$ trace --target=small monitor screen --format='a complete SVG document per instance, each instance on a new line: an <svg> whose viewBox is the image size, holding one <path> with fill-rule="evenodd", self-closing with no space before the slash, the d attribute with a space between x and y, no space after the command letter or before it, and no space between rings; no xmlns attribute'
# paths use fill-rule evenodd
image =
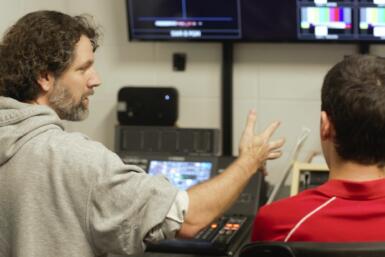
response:
<svg viewBox="0 0 385 257"><path fill-rule="evenodd" d="M385 7L364 7L360 9L359 31L363 38L368 39L385 39Z"/></svg>
<svg viewBox="0 0 385 257"><path fill-rule="evenodd" d="M155 0L128 0L128 6L130 14L130 21L132 37L138 39L226 39L235 39L240 38L241 34L240 13L239 0Z"/></svg>
<svg viewBox="0 0 385 257"><path fill-rule="evenodd" d="M340 39L352 37L353 33L352 18L353 9L349 7L312 7L301 7L300 12L300 29L299 38L308 39Z"/></svg>
<svg viewBox="0 0 385 257"><path fill-rule="evenodd" d="M185 190L194 185L209 179L211 172L213 163L209 162L198 162L176 161L152 160L149 165L148 172L151 175L163 175L169 179L171 183L180 189Z"/></svg>

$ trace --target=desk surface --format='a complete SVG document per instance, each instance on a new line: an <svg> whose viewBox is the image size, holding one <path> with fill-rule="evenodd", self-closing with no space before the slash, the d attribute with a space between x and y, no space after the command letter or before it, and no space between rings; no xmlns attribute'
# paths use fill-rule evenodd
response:
<svg viewBox="0 0 385 257"><path fill-rule="evenodd" d="M147 252L141 255L136 255L132 257L229 257L227 256L221 256L205 255L187 254L166 253L149 252ZM125 256L117 255L108 255L108 257L123 257ZM235 255L233 256L238 256L236 255Z"/></svg>
<svg viewBox="0 0 385 257"><path fill-rule="evenodd" d="M131 257L229 257L229 256L224 255L224 256L196 254L188 254L174 253L170 253L152 252L145 252L144 254L136 255ZM232 257L237 257L241 248L248 243L249 243L249 240L246 241L248 242L243 242L239 248L238 248L236 253L230 257ZM123 257L125 256L117 255L108 255L108 257Z"/></svg>

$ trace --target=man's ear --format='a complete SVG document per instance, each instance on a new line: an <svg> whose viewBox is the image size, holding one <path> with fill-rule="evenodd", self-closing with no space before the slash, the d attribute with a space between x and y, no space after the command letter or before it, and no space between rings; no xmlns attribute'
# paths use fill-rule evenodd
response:
<svg viewBox="0 0 385 257"><path fill-rule="evenodd" d="M334 128L332 123L331 122L330 118L326 112L322 111L321 112L321 118L320 131L320 135L322 140L326 140L331 138L334 137Z"/></svg>
<svg viewBox="0 0 385 257"><path fill-rule="evenodd" d="M45 93L46 93L50 91L54 85L55 80L54 76L50 73L46 72L42 73L41 73L38 78L37 81L39 83L41 90Z"/></svg>

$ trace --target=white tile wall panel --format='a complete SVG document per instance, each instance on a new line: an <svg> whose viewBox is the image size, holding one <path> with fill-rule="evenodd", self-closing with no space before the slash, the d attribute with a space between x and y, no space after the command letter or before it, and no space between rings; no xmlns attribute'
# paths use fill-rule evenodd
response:
<svg viewBox="0 0 385 257"><path fill-rule="evenodd" d="M18 20L24 13L21 8L22 4L22 1L20 0L8 1L10 0L0 0L0 7L1 5L0 12L0 35L2 36L8 28Z"/></svg>
<svg viewBox="0 0 385 257"><path fill-rule="evenodd" d="M156 61L158 65L157 74L157 83L160 85L171 85L177 88L181 96L188 97L214 97L219 98L221 93L220 90L220 73L221 63L220 48L219 44L211 44L173 43L157 43L156 48ZM186 71L173 71L172 60L173 53L185 53L187 58L186 67Z"/></svg>
<svg viewBox="0 0 385 257"><path fill-rule="evenodd" d="M102 0L84 0L80 1L76 0L67 0L64 2L68 2L69 10L71 14L75 15L83 13L91 14L95 19L96 23L101 25L104 36L104 41L105 45L112 46L117 46L127 44L128 39L126 9L125 1L121 0L114 0L110 1Z"/></svg>
<svg viewBox="0 0 385 257"><path fill-rule="evenodd" d="M180 106L179 113L178 126L184 128L182 127L203 128L220 128L220 116L218 115L220 111L220 103L219 99L215 98L190 98L181 97L179 105Z"/></svg>
<svg viewBox="0 0 385 257"><path fill-rule="evenodd" d="M21 11L23 12L22 16L23 15L29 12L40 10L53 10L65 12L68 12L68 1L62 0L57 1L59 0L54 1L50 0L21 0Z"/></svg>
<svg viewBox="0 0 385 257"><path fill-rule="evenodd" d="M251 97L258 98L259 94L260 66L251 63L243 62L238 62L240 63L235 63L234 67L233 76L234 76L233 83L233 91L234 99L238 100L239 99L247 99Z"/></svg>

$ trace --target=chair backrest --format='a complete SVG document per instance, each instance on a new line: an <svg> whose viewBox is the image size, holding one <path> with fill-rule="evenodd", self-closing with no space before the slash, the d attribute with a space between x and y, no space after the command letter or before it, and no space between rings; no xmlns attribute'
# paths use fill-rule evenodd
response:
<svg viewBox="0 0 385 257"><path fill-rule="evenodd" d="M385 257L385 242L369 242L335 243L313 242L255 242L245 246L241 249L239 257Z"/></svg>

